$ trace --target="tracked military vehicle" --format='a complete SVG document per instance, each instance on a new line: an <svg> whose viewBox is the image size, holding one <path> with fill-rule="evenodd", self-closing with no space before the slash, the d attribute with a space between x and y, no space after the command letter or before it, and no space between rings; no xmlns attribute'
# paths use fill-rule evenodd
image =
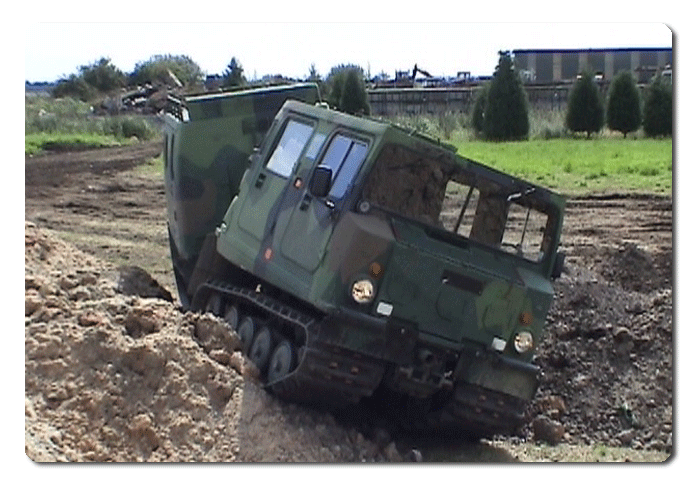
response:
<svg viewBox="0 0 700 480"><path fill-rule="evenodd" d="M539 370L532 361L553 295L552 281L562 272L563 255L557 252L565 202L559 195L457 155L454 148L390 124L349 115L301 101L287 100L280 109L259 146L242 165L225 165L245 172L232 185L204 175L199 181L225 184L234 194L224 214L201 210L200 215L217 221L187 231L203 239L190 270L177 267L193 260L194 249L177 237L181 197L168 193L169 225L176 276L180 270L181 300L191 309L206 309L224 318L239 334L246 353L261 371L266 388L291 401L340 407L368 398L385 404L413 429L456 427L480 436L511 433L520 426L524 410L537 391ZM166 164L166 185L189 184L181 179L168 184L169 169L187 160L171 149Z"/></svg>

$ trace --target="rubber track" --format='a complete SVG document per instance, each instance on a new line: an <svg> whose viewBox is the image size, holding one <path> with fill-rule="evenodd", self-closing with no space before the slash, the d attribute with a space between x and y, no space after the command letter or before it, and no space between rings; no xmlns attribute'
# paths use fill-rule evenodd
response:
<svg viewBox="0 0 700 480"><path fill-rule="evenodd" d="M263 385L278 396L289 401L335 408L355 403L363 397L370 397L381 381L385 370L384 362L332 344L332 338L325 342L316 332L320 321L297 311L261 293L214 280L206 283L199 288L193 300L193 304L202 304L208 292L215 291L234 299L245 302L281 320L305 330L306 342L296 368L287 375L276 382ZM456 385L451 398L439 411L432 412L428 421L432 429L454 426L483 437L490 437L497 434L512 434L522 423L527 402L504 394L469 384L460 383Z"/></svg>
<svg viewBox="0 0 700 480"><path fill-rule="evenodd" d="M480 433L485 436L492 436L498 434L513 434L522 424L524 420L524 413L527 403L523 400L477 386L463 383L457 386L451 399L445 408L445 413L459 423L464 429Z"/></svg>
<svg viewBox="0 0 700 480"><path fill-rule="evenodd" d="M221 281L213 280L201 285L193 299L193 305L201 304L207 292L215 291L230 298L246 303L304 331L306 342L301 351L301 355L294 370L274 383L263 384L280 397L293 402L336 407L356 403L360 398L370 396L379 384L383 376L385 367L384 362L337 346L324 341L316 333L318 320L302 313L270 297L252 290L235 286Z"/></svg>

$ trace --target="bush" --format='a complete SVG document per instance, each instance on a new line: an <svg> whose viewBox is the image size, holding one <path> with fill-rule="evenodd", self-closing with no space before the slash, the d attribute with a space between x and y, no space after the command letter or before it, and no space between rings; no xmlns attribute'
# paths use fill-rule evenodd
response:
<svg viewBox="0 0 700 480"><path fill-rule="evenodd" d="M593 133L599 132L602 128L604 123L604 108L598 87L595 85L593 75L589 72L585 72L575 84L571 92L567 107L566 121L566 125L569 130L576 132L586 132L588 138Z"/></svg>
<svg viewBox="0 0 700 480"><path fill-rule="evenodd" d="M124 86L126 82L126 76L111 63L110 59L104 57L91 65L79 66L79 74L73 74L59 81L53 92L54 98L70 97L85 101L89 101L95 99L99 93L107 93Z"/></svg>
<svg viewBox="0 0 700 480"><path fill-rule="evenodd" d="M514 67L510 52L499 52L500 56L499 61L490 84L489 92L484 115L484 132L487 139L501 141L526 139L529 131L528 106L525 91Z"/></svg>
<svg viewBox="0 0 700 480"><path fill-rule="evenodd" d="M114 116L106 119L103 128L104 133L120 139L128 139L135 138L139 140L148 140L155 137L156 133L146 119L137 117L125 116Z"/></svg>
<svg viewBox="0 0 700 480"><path fill-rule="evenodd" d="M660 76L657 76L650 86L646 96L644 111L643 128L646 136L652 137L663 136L670 136L672 133L672 88L671 83Z"/></svg>
<svg viewBox="0 0 700 480"><path fill-rule="evenodd" d="M94 64L80 67L80 76L84 79L86 83L94 87L98 92L105 93L111 92L126 85L126 75L111 63L111 59L103 57Z"/></svg>
<svg viewBox="0 0 700 480"><path fill-rule="evenodd" d="M87 102L96 98L98 93L97 89L86 82L85 79L72 73L69 77L59 80L52 92L52 96L55 98L63 98L68 97L77 99L82 101Z"/></svg>
<svg viewBox="0 0 700 480"><path fill-rule="evenodd" d="M622 132L625 139L629 132L633 132L640 128L642 121L640 95L633 76L630 71L624 71L615 76L612 82L609 95L607 109L607 124L610 129Z"/></svg>

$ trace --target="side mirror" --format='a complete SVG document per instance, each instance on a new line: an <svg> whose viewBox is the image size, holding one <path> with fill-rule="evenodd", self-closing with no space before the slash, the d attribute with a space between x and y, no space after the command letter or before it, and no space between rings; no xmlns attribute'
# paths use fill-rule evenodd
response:
<svg viewBox="0 0 700 480"><path fill-rule="evenodd" d="M565 262L565 254L562 252L557 252L551 277L555 279L559 278L563 272L565 268L564 264Z"/></svg>
<svg viewBox="0 0 700 480"><path fill-rule="evenodd" d="M317 165L313 171L309 185L309 192L315 197L326 197L330 190L333 172L331 168L326 165Z"/></svg>

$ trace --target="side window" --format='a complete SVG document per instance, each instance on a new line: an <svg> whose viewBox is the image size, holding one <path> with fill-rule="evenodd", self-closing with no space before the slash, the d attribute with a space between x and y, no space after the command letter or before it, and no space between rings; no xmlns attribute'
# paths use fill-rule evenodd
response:
<svg viewBox="0 0 700 480"><path fill-rule="evenodd" d="M480 193L478 189L473 186L451 180L448 180L447 184L441 210L439 216L439 224L444 228L463 237L469 237L473 226Z"/></svg>
<svg viewBox="0 0 700 480"><path fill-rule="evenodd" d="M368 149L368 145L364 142L339 134L333 138L325 154L321 163L330 167L333 172L333 183L328 196L335 198L341 198L346 192L362 164Z"/></svg>
<svg viewBox="0 0 700 480"><path fill-rule="evenodd" d="M545 239L545 235L548 219L547 215L534 209L523 206L516 203L511 203L509 209L502 242L502 249L514 245L518 254L532 261L538 261L542 251L546 250Z"/></svg>
<svg viewBox="0 0 700 480"><path fill-rule="evenodd" d="M287 124L274 151L270 157L266 165L267 169L285 178L289 177L292 172L294 167L310 137L313 131L313 126L296 120L290 119Z"/></svg>

